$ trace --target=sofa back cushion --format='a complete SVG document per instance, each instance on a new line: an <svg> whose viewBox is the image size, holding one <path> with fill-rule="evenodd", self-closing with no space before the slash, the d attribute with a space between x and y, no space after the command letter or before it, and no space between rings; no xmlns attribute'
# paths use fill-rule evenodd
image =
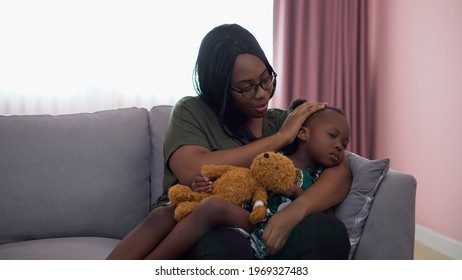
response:
<svg viewBox="0 0 462 280"><path fill-rule="evenodd" d="M165 136L166 127L167 127L172 107L171 105L159 105L153 107L149 112L149 119L151 135L152 152L151 169L151 204L157 201L158 197L163 193L164 161L164 156L163 151Z"/></svg>
<svg viewBox="0 0 462 280"><path fill-rule="evenodd" d="M0 116L0 244L9 242L34 239L75 236L94 236L122 238L147 215L149 207L150 147L148 113L146 109L131 108L90 113L54 116L45 115L33 116Z"/></svg>

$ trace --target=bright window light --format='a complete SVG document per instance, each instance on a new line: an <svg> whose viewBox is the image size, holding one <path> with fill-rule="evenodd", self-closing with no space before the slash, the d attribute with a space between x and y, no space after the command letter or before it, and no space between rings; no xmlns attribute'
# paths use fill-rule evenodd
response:
<svg viewBox="0 0 462 280"><path fill-rule="evenodd" d="M195 94L192 84L192 73L200 42L207 32L216 26L225 23L237 23L245 27L257 37L268 57L272 61L273 23L273 0L236 0L230 1L210 0L144 1L140 0L120 1L86 0L66 1L52 0L30 1L20 0L1 0L0 8L0 114L35 114L40 113L55 114L92 111L133 106L149 108L159 104L173 104L182 96Z"/></svg>

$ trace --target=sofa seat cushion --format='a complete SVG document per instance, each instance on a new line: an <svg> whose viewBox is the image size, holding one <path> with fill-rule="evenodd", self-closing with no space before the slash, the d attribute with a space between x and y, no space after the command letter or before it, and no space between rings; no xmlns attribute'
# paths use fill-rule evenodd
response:
<svg viewBox="0 0 462 280"><path fill-rule="evenodd" d="M16 242L0 245L0 259L3 260L101 260L105 258L120 241L119 239L96 237L70 237L68 238L55 238Z"/></svg>

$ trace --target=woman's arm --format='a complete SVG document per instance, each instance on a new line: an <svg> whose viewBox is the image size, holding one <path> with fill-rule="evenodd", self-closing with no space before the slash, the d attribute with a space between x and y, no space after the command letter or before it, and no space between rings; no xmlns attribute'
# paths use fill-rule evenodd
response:
<svg viewBox="0 0 462 280"><path fill-rule="evenodd" d="M292 229L305 217L311 214L321 212L341 202L346 196L351 185L352 178L348 160L344 159L340 165L325 169L320 177L312 186L286 207L282 210L274 215L269 221L263 233L263 238L265 241L268 253L273 254L279 251L284 245Z"/></svg>
<svg viewBox="0 0 462 280"><path fill-rule="evenodd" d="M168 163L169 167L179 180L181 184L187 185L191 185L194 177L200 174L201 167L206 164L223 165L231 165L248 167L256 156L262 152L271 151L277 151L292 142L295 138L299 129L307 117L312 113L324 107L325 103L304 103L291 112L279 131L275 134L255 141L251 143L235 148L225 150L211 151L204 147L196 145L184 145L177 149L171 156Z"/></svg>

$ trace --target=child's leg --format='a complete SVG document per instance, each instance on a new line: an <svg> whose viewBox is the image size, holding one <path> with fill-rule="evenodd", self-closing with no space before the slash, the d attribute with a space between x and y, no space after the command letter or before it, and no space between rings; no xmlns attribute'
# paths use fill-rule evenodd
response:
<svg viewBox="0 0 462 280"><path fill-rule="evenodd" d="M221 226L229 226L241 228L249 232L252 231L254 226L249 221L249 212L242 208L231 203L218 198L211 197L203 201L195 208L193 212L180 221L168 235L164 239L146 258L149 259L179 259L189 251L206 233L215 228Z"/></svg>
<svg viewBox="0 0 462 280"><path fill-rule="evenodd" d="M170 205L156 208L134 229L121 241L109 255L106 259L142 259L154 249L174 227L177 223L173 218L173 213L176 206Z"/></svg>

